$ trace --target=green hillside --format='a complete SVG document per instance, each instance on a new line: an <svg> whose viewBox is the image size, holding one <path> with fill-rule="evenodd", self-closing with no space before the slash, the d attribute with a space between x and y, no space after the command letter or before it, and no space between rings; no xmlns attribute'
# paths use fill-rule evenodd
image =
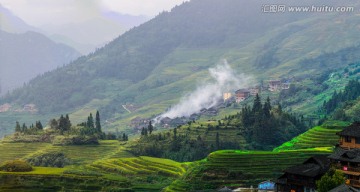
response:
<svg viewBox="0 0 360 192"><path fill-rule="evenodd" d="M323 14L319 15L305 14L265 14L258 11L263 3L252 1L244 5L244 1L229 0L221 2L217 1L193 0L176 7L170 12L164 12L148 22L129 31L90 55L82 57L66 66L40 76L34 79L26 86L1 99L0 104L8 102L20 106L29 103L35 103L40 110L37 119L41 119L42 114L76 113L81 115L84 107L101 110L108 122L105 127L111 130L119 128L128 132L132 132L129 121L137 116L147 118L162 112L170 106L178 102L181 97L196 87L196 83L208 79L207 69L213 66L225 57L237 73L251 74L257 82L280 77L297 76L304 77L324 71L330 68L337 68L359 60L358 52L360 39L356 38L358 19L354 14L344 14L339 20L336 14ZM136 107L130 113L122 108L122 104L132 104ZM1 130L8 129L12 122L6 120L1 122ZM303 106L297 110L307 110ZM316 1L315 3L323 4L323 1ZM0 114L5 118L8 114Z"/></svg>

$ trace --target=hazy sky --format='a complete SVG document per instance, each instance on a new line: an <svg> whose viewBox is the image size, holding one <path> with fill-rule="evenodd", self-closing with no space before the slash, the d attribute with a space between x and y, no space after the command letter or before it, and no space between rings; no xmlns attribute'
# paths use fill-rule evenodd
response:
<svg viewBox="0 0 360 192"><path fill-rule="evenodd" d="M169 10L176 5L180 4L187 0L0 0L0 4L12 11L16 15L23 19L27 23L34 26L39 26L53 23L59 24L82 21L101 15L104 11L113 11L125 14L136 15L144 15L150 17L152 17L165 10Z"/></svg>

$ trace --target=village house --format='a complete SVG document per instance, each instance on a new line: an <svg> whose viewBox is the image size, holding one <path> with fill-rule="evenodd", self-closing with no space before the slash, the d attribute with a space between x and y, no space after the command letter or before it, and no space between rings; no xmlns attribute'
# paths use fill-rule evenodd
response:
<svg viewBox="0 0 360 192"><path fill-rule="evenodd" d="M137 116L138 117L133 118L130 123L130 127L131 125L135 131L140 132L143 127L147 127L150 120L149 119L145 119Z"/></svg>
<svg viewBox="0 0 360 192"><path fill-rule="evenodd" d="M320 179L330 168L330 162L328 158L324 155L320 155L309 158L303 164L297 165L287 168L282 176L280 176L276 182L276 191L281 192L315 192L316 188L316 181Z"/></svg>
<svg viewBox="0 0 360 192"><path fill-rule="evenodd" d="M6 103L0 106L0 113L9 111L10 110L12 106L10 104Z"/></svg>
<svg viewBox="0 0 360 192"><path fill-rule="evenodd" d="M250 96L250 91L247 89L240 89L236 91L235 94L235 100L238 104L239 103L243 101Z"/></svg>
<svg viewBox="0 0 360 192"><path fill-rule="evenodd" d="M232 93L230 92L227 92L223 93L223 101L225 102L230 99L232 98Z"/></svg>
<svg viewBox="0 0 360 192"><path fill-rule="evenodd" d="M23 107L23 111L30 112L37 112L38 111L35 104L25 104Z"/></svg>
<svg viewBox="0 0 360 192"><path fill-rule="evenodd" d="M290 88L290 83L282 83L281 85L281 89L285 90Z"/></svg>
<svg viewBox="0 0 360 192"><path fill-rule="evenodd" d="M344 173L346 180L346 184L358 188L360 187L360 122L355 122L336 134L340 136L339 144L333 154L328 157L331 161L332 165L338 170Z"/></svg>
<svg viewBox="0 0 360 192"><path fill-rule="evenodd" d="M279 80L269 80L268 85L268 90L272 92L278 91L281 90L285 90L290 88L290 83L288 82L283 83Z"/></svg>
<svg viewBox="0 0 360 192"><path fill-rule="evenodd" d="M340 185L333 189L327 192L360 192L360 190L358 190L348 185L344 184Z"/></svg>
<svg viewBox="0 0 360 192"><path fill-rule="evenodd" d="M260 93L260 87L259 86L255 86L257 87L250 88L250 95L255 96L255 95Z"/></svg>
<svg viewBox="0 0 360 192"><path fill-rule="evenodd" d="M351 186L359 188L360 186L360 149L353 149L347 150L342 148L338 148L334 151L335 152L328 157L331 161L333 166L338 170L344 173L344 174L346 178L346 184L350 185Z"/></svg>
<svg viewBox="0 0 360 192"><path fill-rule="evenodd" d="M349 149L360 148L360 122L354 122L354 123L344 129L341 132L335 133L340 136L339 147L346 149Z"/></svg>
<svg viewBox="0 0 360 192"><path fill-rule="evenodd" d="M279 80L269 80L268 84L269 90L270 91L272 92L280 90L281 86L281 81Z"/></svg>

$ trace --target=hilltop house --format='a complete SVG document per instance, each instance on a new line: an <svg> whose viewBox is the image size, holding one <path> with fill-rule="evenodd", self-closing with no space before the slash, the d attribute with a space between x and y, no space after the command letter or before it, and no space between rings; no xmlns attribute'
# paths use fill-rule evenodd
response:
<svg viewBox="0 0 360 192"><path fill-rule="evenodd" d="M346 184L350 185L354 187L360 187L360 149L352 149L348 150L341 148L337 148L334 152L333 154L332 154L328 157L331 161L332 165L338 170L339 170L344 173L345 176L347 180L346 179Z"/></svg>
<svg viewBox="0 0 360 192"><path fill-rule="evenodd" d="M23 111L30 112L37 112L38 110L35 104L25 104L23 107Z"/></svg>
<svg viewBox="0 0 360 192"><path fill-rule="evenodd" d="M255 86L257 87L250 88L250 95L255 96L255 95L260 93L260 86Z"/></svg>
<svg viewBox="0 0 360 192"><path fill-rule="evenodd" d="M290 87L290 83L288 82L283 83L279 80L269 80L268 85L268 90L272 92L282 90L291 88Z"/></svg>
<svg viewBox="0 0 360 192"><path fill-rule="evenodd" d="M334 153L327 157L331 160L332 165L338 170L344 173L346 178L346 184L355 187L360 188L360 122L355 122L336 134L340 136L339 144Z"/></svg>
<svg viewBox="0 0 360 192"><path fill-rule="evenodd" d="M235 101L238 103L243 101L250 96L250 91L247 89L240 89L236 91L235 94Z"/></svg>
<svg viewBox="0 0 360 192"><path fill-rule="evenodd" d="M360 190L358 190L348 185L344 184L340 185L333 189L327 192L360 192Z"/></svg>
<svg viewBox="0 0 360 192"><path fill-rule="evenodd" d="M354 123L344 129L341 132L335 133L340 136L339 147L346 149L349 149L360 148L360 122L354 122Z"/></svg>
<svg viewBox="0 0 360 192"><path fill-rule="evenodd" d="M269 80L268 84L269 88L269 91L273 92L274 91L278 91L281 87L281 81L279 80Z"/></svg>
<svg viewBox="0 0 360 192"><path fill-rule="evenodd" d="M290 88L290 83L282 83L281 85L281 89L285 89L285 90Z"/></svg>
<svg viewBox="0 0 360 192"><path fill-rule="evenodd" d="M330 161L326 156L322 155L318 155L310 158L306 160L303 164L297 165L287 168L282 176L280 176L276 182L276 191L281 192L314 192L316 188L316 181L320 179L330 168Z"/></svg>
<svg viewBox="0 0 360 192"><path fill-rule="evenodd" d="M138 117L133 118L130 123L130 126L133 127L134 130L138 132L140 132L143 127L147 127L150 120L149 119L145 119L137 116Z"/></svg>
<svg viewBox="0 0 360 192"><path fill-rule="evenodd" d="M9 111L10 110L12 106L10 104L6 103L0 106L0 113Z"/></svg>
<svg viewBox="0 0 360 192"><path fill-rule="evenodd" d="M230 99L232 98L232 93L230 92L227 92L223 93L223 101L225 102Z"/></svg>

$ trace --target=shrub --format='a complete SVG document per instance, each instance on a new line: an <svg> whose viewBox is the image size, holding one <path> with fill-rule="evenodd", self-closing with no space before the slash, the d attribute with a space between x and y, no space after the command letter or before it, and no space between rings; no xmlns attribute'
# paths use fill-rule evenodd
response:
<svg viewBox="0 0 360 192"><path fill-rule="evenodd" d="M44 154L38 156L32 157L28 159L27 158L27 162L34 166L53 167L57 167L61 168L65 166L70 164L70 161L63 153L59 152L52 152Z"/></svg>
<svg viewBox="0 0 360 192"><path fill-rule="evenodd" d="M11 172L27 172L32 171L32 168L30 164L25 161L21 160L13 160L11 161L7 161L3 164L0 166L0 170L2 171Z"/></svg>
<svg viewBox="0 0 360 192"><path fill-rule="evenodd" d="M56 136L54 140L53 141L53 145L98 145L99 143L97 137L93 136L83 136L74 135L70 136Z"/></svg>

